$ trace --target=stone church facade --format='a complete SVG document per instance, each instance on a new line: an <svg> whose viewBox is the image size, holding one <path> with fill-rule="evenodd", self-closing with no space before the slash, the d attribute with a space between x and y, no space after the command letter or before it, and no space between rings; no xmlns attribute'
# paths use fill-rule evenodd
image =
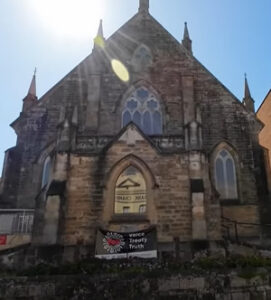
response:
<svg viewBox="0 0 271 300"><path fill-rule="evenodd" d="M41 98L36 98L34 77L28 94L23 101L23 108L19 117L11 124L17 135L17 145L6 152L2 181L1 208L35 208L35 217L32 241L33 246L58 246L71 253L77 245L93 250L98 228L119 232L133 232L153 226L157 230L158 251L172 251L177 247L190 247L198 242L208 243L221 241L223 237L223 220L253 223L261 223L262 196L265 192L261 167L261 150L257 137L260 126L255 116L253 100L246 89L244 101L240 101L224 86L193 56L192 45L186 23L182 43L168 33L149 13L149 0L140 0L138 13L106 40L100 25L93 52ZM242 238L254 238L259 234L258 227L248 227L239 233Z"/></svg>

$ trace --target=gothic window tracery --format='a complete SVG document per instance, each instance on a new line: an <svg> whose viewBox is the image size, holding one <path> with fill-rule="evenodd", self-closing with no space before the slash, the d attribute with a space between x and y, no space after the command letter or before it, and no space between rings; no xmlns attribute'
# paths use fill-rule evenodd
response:
<svg viewBox="0 0 271 300"><path fill-rule="evenodd" d="M236 171L235 164L234 160L232 156L227 150L223 149L219 151L216 157L215 162L215 183L217 191L220 193L220 197L223 199L237 199L237 188Z"/></svg>
<svg viewBox="0 0 271 300"><path fill-rule="evenodd" d="M120 175L117 180L115 187L115 197L114 210L115 214L144 214L146 211L146 183L144 178L142 174L138 169L133 166L130 166L124 170Z"/></svg>
<svg viewBox="0 0 271 300"><path fill-rule="evenodd" d="M154 94L145 88L141 87L136 90L127 100L125 104L122 116L122 127L126 126L129 122L133 121L145 134L151 135L155 135L162 134L162 115L160 106L159 102L154 95Z"/></svg>

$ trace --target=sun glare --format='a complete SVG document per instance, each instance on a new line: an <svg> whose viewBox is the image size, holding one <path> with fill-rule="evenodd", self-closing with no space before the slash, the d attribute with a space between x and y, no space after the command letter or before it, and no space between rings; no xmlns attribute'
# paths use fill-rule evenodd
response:
<svg viewBox="0 0 271 300"><path fill-rule="evenodd" d="M127 69L124 65L123 63L118 60L114 59L111 60L111 65L113 70L118 77L119 77L119 79L125 82L128 82L130 77Z"/></svg>
<svg viewBox="0 0 271 300"><path fill-rule="evenodd" d="M90 35L93 37L96 35L99 22L103 15L104 11L104 4L103 0L30 0L30 3L37 16L42 22L45 28L52 31L56 34L67 37L80 38Z"/></svg>

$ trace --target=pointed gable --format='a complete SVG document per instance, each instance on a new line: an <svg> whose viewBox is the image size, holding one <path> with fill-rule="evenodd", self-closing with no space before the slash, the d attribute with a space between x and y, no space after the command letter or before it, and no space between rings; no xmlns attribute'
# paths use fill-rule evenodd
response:
<svg viewBox="0 0 271 300"><path fill-rule="evenodd" d="M139 141L144 141L145 138L143 136L139 131L135 125L131 123L126 127L126 129L121 135L118 140L124 142L128 144L126 145L133 145Z"/></svg>
<svg viewBox="0 0 271 300"><path fill-rule="evenodd" d="M155 149L156 152L159 152L159 150L155 145L150 138L145 135L134 123L131 122L128 124L123 128L121 130L117 136L105 147L105 148L107 152L110 148L119 143L123 145L125 145L129 147L132 147L138 144L144 144L149 146L154 149Z"/></svg>
<svg viewBox="0 0 271 300"><path fill-rule="evenodd" d="M213 98L217 99L214 105L220 105L223 110L235 100L239 110L245 112L245 108L237 98L233 95L202 65L196 59L185 45L178 41L158 22L148 13L148 1L141 1L138 12L110 37L105 41L103 35L102 23L100 22L97 37L101 36L105 44L95 46L92 53L40 99L38 106L45 107L54 118L58 118L61 106L69 106L71 112L77 106L77 125L80 130L103 135L116 135L121 128L123 107L119 107L116 113L114 109L120 101L128 87L141 80L150 83L161 97L161 105L164 109L161 119L165 120L162 133L182 135L185 115L184 107L188 104L192 111L195 104L201 105ZM112 60L116 60L123 65L129 75L129 81L123 82L114 72L112 66ZM189 91L184 90L183 79L188 76L194 84ZM184 39L191 42L187 26L185 25ZM190 105L190 98L186 99L186 95L193 95L194 104Z"/></svg>
<svg viewBox="0 0 271 300"><path fill-rule="evenodd" d="M108 49L114 54L120 54L124 58L130 59L133 53L141 44L145 45L151 49L156 55L162 52L167 55L178 55L183 54L184 56L186 52L183 46L152 16L149 14L144 14L138 13L127 22L110 37L107 42Z"/></svg>

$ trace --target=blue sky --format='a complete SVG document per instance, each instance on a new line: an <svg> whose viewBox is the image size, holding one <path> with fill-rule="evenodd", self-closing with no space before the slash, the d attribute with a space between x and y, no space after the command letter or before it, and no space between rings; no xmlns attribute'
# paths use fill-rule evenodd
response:
<svg viewBox="0 0 271 300"><path fill-rule="evenodd" d="M139 0L0 0L0 64L1 68L0 83L0 131L1 135L0 152L0 175L5 150L16 144L16 136L9 124L18 117L22 106L22 101L28 90L34 68L37 67L37 93L40 97L63 77L92 51L93 43L93 38L96 33L99 19L103 19L105 37L108 37L137 12ZM271 87L271 31L271 0L150 0L150 12L176 39L181 40L183 32L184 22L188 22L190 36L193 41L193 50L195 57L221 81L239 99L243 98L244 73L247 72L251 93L258 107Z"/></svg>

